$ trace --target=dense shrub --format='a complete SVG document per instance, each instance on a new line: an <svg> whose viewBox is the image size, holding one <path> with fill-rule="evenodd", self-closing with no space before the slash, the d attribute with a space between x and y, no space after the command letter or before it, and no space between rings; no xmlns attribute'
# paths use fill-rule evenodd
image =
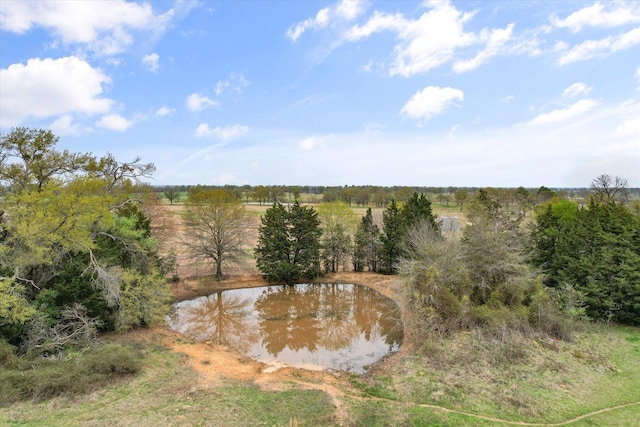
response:
<svg viewBox="0 0 640 427"><path fill-rule="evenodd" d="M78 353L67 353L63 360L53 360L36 357L16 357L12 354L7 354L5 345L0 343L0 356L4 359L0 367L0 405L25 400L32 400L39 401L62 395L70 395L87 393L104 387L116 380L136 373L141 369L142 361L142 356L141 352L130 346L110 344L88 349Z"/></svg>

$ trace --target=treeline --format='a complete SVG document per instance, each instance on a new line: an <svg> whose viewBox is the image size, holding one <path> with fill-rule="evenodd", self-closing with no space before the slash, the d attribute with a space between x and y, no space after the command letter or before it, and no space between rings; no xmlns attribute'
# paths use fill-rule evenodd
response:
<svg viewBox="0 0 640 427"><path fill-rule="evenodd" d="M476 187L438 187L416 186L393 186L389 187L377 186L286 186L279 185L267 186L260 185L256 186L245 185L241 186L228 185L222 186L189 185L180 185L176 186L154 186L154 191L172 203L184 200L191 191L223 190L239 200L261 204L282 203L291 203L296 200L307 203L315 203L341 201L350 206L366 207L370 206L379 208L388 206L391 201L406 202L414 193L425 194L431 201L446 206L453 205L462 206L481 189ZM589 188L559 188L553 189L543 186L537 188L484 188L496 195L505 209L516 208L525 211L554 197L573 200L580 204L588 203L590 192ZM630 199L640 200L640 188L627 188Z"/></svg>

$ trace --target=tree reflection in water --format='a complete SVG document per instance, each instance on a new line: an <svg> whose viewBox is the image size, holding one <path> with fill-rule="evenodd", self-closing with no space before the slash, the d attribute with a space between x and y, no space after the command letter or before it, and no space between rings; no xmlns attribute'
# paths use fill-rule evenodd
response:
<svg viewBox="0 0 640 427"><path fill-rule="evenodd" d="M231 346L242 352L246 352L259 338L251 317L253 300L240 294L220 291L215 294L176 304L169 320L170 327L198 341L213 341L218 344Z"/></svg>
<svg viewBox="0 0 640 427"><path fill-rule="evenodd" d="M223 291L207 297L176 304L174 313L170 320L171 327L198 340L211 340L221 344L232 346L245 354L264 360L267 355L289 364L296 365L313 363L332 368L363 372L365 366L398 349L403 339L403 330L398 308L393 302L367 287L347 284L302 284Z"/></svg>

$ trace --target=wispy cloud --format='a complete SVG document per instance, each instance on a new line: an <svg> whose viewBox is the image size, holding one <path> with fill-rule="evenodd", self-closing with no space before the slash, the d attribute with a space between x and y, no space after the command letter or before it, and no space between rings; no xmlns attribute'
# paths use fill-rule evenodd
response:
<svg viewBox="0 0 640 427"><path fill-rule="evenodd" d="M561 55L557 62L561 66L598 57L604 57L619 51L628 49L639 44L640 44L640 26L625 33L614 36L610 36L599 40L587 40L569 49Z"/></svg>
<svg viewBox="0 0 640 427"><path fill-rule="evenodd" d="M187 97L185 102L188 109L194 112L198 112L208 108L220 106L219 102L199 93L193 93Z"/></svg>
<svg viewBox="0 0 640 427"><path fill-rule="evenodd" d="M115 113L111 113L102 117L97 123L96 121L96 126L110 130L114 131L123 132L130 128L135 123L134 120L129 120Z"/></svg>
<svg viewBox="0 0 640 427"><path fill-rule="evenodd" d="M156 52L151 54L145 55L142 59L143 65L144 63L151 72L157 72L157 71L159 67L159 56Z"/></svg>
<svg viewBox="0 0 640 427"><path fill-rule="evenodd" d="M417 119L428 120L435 115L441 114L446 109L454 102L463 100L464 95L461 90L448 87L444 87L428 86L412 96L402 109L401 113L413 119Z"/></svg>
<svg viewBox="0 0 640 427"><path fill-rule="evenodd" d="M249 131L249 127L241 125L230 125L232 126L210 128L208 124L202 122L197 128L194 134L195 137L200 138L213 137L219 139L223 141L228 141L236 138L242 135L247 133Z"/></svg>
<svg viewBox="0 0 640 427"><path fill-rule="evenodd" d="M622 1L608 2L604 4L598 1L592 5L581 9L571 14L564 19L561 19L554 15L550 19L554 26L561 28L568 28L575 33L580 31L586 27L614 27L627 24L640 23L640 3L636 2L626 2Z"/></svg>
<svg viewBox="0 0 640 427"><path fill-rule="evenodd" d="M170 108L167 106L163 106L159 108L155 113L156 116L163 117L172 115L175 111L175 109Z"/></svg>
<svg viewBox="0 0 640 427"><path fill-rule="evenodd" d="M287 31L287 36L292 42L296 42L306 31L322 29L330 26L333 22L340 21L350 21L356 18L364 11L366 2L361 0L344 0L332 6L320 9L315 16L292 25Z"/></svg>
<svg viewBox="0 0 640 427"><path fill-rule="evenodd" d="M597 101L590 99L583 99L585 100L580 100L568 107L554 110L546 113L540 114L527 123L535 126L542 125L555 124L568 121L577 117L587 112L597 106Z"/></svg>
<svg viewBox="0 0 640 427"><path fill-rule="evenodd" d="M582 82L577 82L566 88L563 92L563 97L568 98L579 97L577 96L585 95L591 92L592 88Z"/></svg>

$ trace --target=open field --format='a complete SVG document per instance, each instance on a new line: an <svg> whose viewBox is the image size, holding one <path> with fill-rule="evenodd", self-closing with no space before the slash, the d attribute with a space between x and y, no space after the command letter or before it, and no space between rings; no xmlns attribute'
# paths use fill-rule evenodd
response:
<svg viewBox="0 0 640 427"><path fill-rule="evenodd" d="M554 350L533 341L527 347L526 356L516 363L490 365L486 359L489 354L471 334L463 334L440 343L447 351L447 366L442 366L442 358L414 354L415 345L408 339L401 351L373 366L367 374L358 376L337 372L315 372L289 368L265 372L266 366L213 343L197 343L163 327L137 330L129 334L107 336L104 340L134 345L143 350L145 357L142 371L130 379L85 396L61 397L42 402L24 402L0 408L0 425L59 426L90 425L139 426L178 425L190 426L301 425L389 426L394 425L492 426L503 425L633 426L640 415L640 329L614 326L591 326L578 333L574 343L560 343ZM217 288L257 286L264 284L259 276L246 275L219 282L196 280L184 281L175 287L176 296L182 298L212 291ZM367 285L398 301L403 282L396 277L364 273L339 273L326 281L351 282Z"/></svg>

